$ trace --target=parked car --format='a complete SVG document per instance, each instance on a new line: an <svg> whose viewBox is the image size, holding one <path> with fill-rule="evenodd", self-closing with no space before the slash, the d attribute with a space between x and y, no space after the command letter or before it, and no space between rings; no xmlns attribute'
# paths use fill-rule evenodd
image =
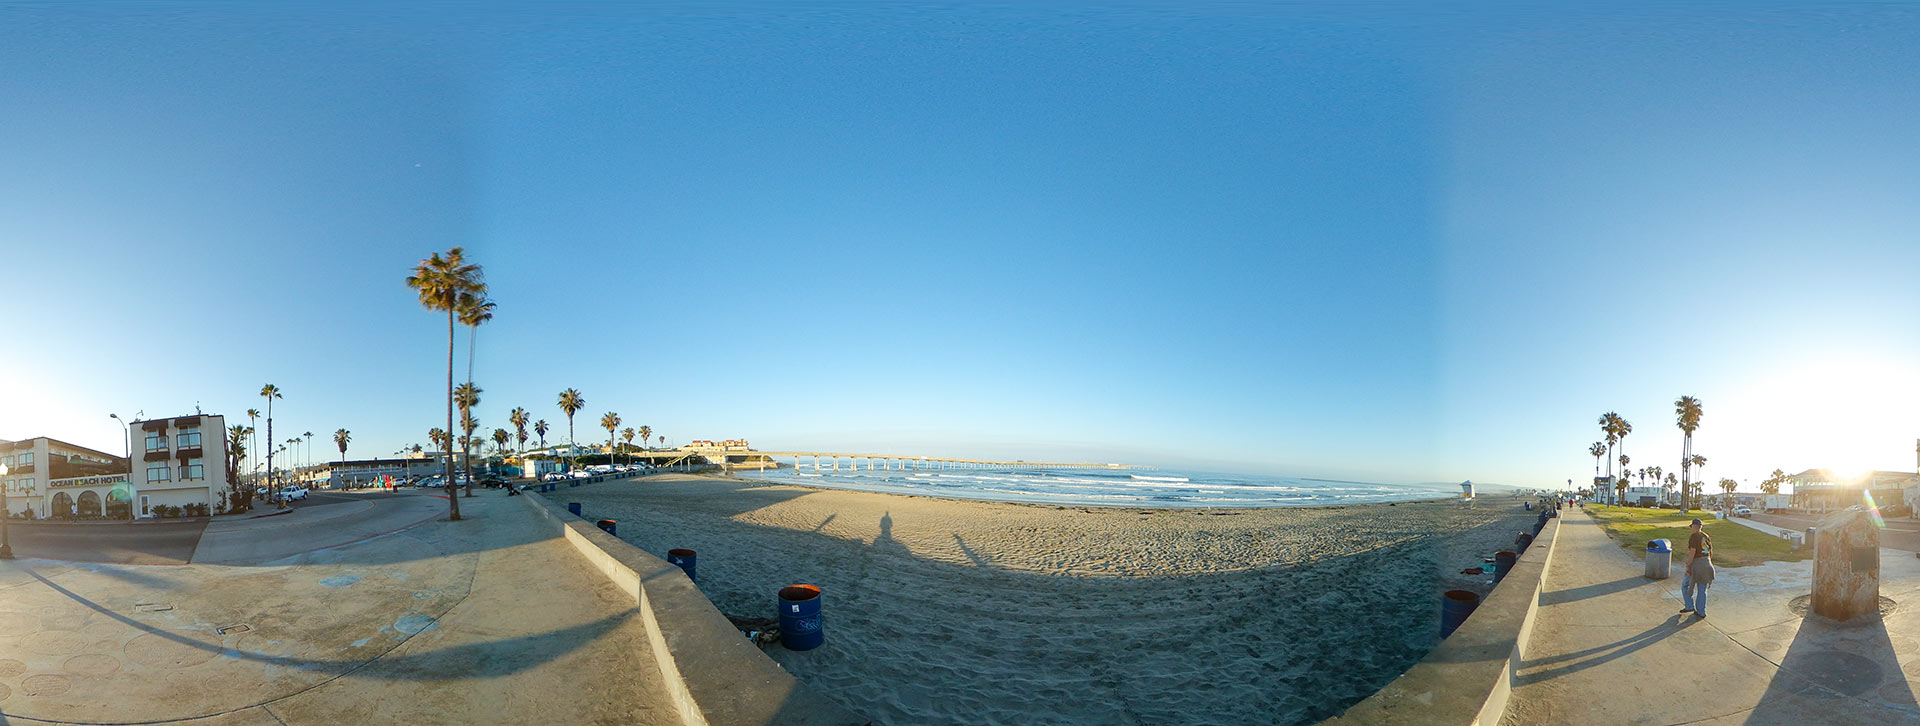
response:
<svg viewBox="0 0 1920 726"><path fill-rule="evenodd" d="M1752 511L1750 507L1746 506L1737 506L1732 511L1733 516L1748 517L1752 517Z"/></svg>
<svg viewBox="0 0 1920 726"><path fill-rule="evenodd" d="M586 470L574 470L566 475L572 478L583 479L594 475L593 473Z"/></svg>
<svg viewBox="0 0 1920 726"><path fill-rule="evenodd" d="M549 472L541 477L540 481L557 481L567 478L566 475L558 472Z"/></svg>
<svg viewBox="0 0 1920 726"><path fill-rule="evenodd" d="M309 489L305 486L296 484L283 487L280 492L282 499L288 501L303 500L309 497Z"/></svg>

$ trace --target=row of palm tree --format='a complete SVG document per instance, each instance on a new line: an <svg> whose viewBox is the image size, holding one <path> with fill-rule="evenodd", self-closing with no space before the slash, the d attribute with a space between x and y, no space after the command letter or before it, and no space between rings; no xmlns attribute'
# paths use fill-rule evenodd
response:
<svg viewBox="0 0 1920 726"><path fill-rule="evenodd" d="M1597 420L1605 439L1589 446L1587 453L1595 458L1595 476L1600 478L1600 464L1603 459L1607 462L1607 476L1612 479L1617 503L1624 495L1629 477L1636 475L1644 486L1649 481L1670 491L1678 485L1683 508L1696 509L1700 501L1700 483L1693 481L1693 471L1706 466L1707 458L1692 451L1692 436L1699 426L1703 413L1702 403L1694 396L1682 396L1675 401L1676 426L1684 433L1680 464L1681 474L1677 481L1658 467L1645 467L1636 472L1629 469L1631 458L1623 452L1618 455L1619 475L1614 472L1612 454L1617 449L1623 449L1626 437L1632 433L1632 424L1616 413L1608 411Z"/></svg>

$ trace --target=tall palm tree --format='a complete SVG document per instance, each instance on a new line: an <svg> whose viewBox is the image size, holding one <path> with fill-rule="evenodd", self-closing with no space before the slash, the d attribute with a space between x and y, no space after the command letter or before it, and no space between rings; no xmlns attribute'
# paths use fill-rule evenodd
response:
<svg viewBox="0 0 1920 726"><path fill-rule="evenodd" d="M569 447L576 447L574 433L574 415L583 408L586 402L582 395L575 389L569 388L559 394L558 405L567 417L569 428ZM570 461L569 468L573 466Z"/></svg>
<svg viewBox="0 0 1920 726"><path fill-rule="evenodd" d="M474 352L477 340L477 327L492 320L496 305L492 300L488 299L483 291L477 294L466 293L459 296L456 301L456 313L460 324L470 328L469 362L467 380L470 384L473 379L473 370Z"/></svg>
<svg viewBox="0 0 1920 726"><path fill-rule="evenodd" d="M247 432L250 437L255 433L255 429L260 412L258 409L250 409L246 412L249 418L249 423ZM250 440L249 449L257 449L257 440ZM257 468L257 462L252 462L248 468Z"/></svg>
<svg viewBox="0 0 1920 726"><path fill-rule="evenodd" d="M344 458L351 440L351 435L349 430L341 428L334 433L333 439L340 453L342 465L344 463Z"/></svg>
<svg viewBox="0 0 1920 726"><path fill-rule="evenodd" d="M447 431L436 427L430 429L429 434L429 443L442 452L450 452L450 445L442 441L447 437Z"/></svg>
<svg viewBox="0 0 1920 726"><path fill-rule="evenodd" d="M1691 497L1693 488L1691 475L1692 461L1691 437L1699 426L1703 413L1703 406L1699 399L1689 395L1684 395L1675 400L1676 425L1683 433L1683 447L1681 459L1681 478L1683 497ZM1695 503L1689 498L1689 505Z"/></svg>
<svg viewBox="0 0 1920 726"><path fill-rule="evenodd" d="M630 427L622 430L621 435L629 449L628 463L632 462L632 442L636 434L636 430Z"/></svg>
<svg viewBox="0 0 1920 726"><path fill-rule="evenodd" d="M1690 508L1699 508L1704 481L1695 480L1690 484L1691 490L1688 494L1691 504ZM1703 469L1707 462L1707 458L1701 455L1694 454L1689 456L1685 463L1695 470Z"/></svg>
<svg viewBox="0 0 1920 726"><path fill-rule="evenodd" d="M302 450L306 457L303 461L304 466L311 467L311 443L314 435L310 430L302 435L306 440Z"/></svg>
<svg viewBox="0 0 1920 726"><path fill-rule="evenodd" d="M263 386L259 395L267 400L267 411L266 415L268 423L267 436L270 443L273 438L272 428L273 424L272 408L274 400L283 398L280 389L275 385L270 383ZM272 459L273 451L269 450L266 457L266 479L269 490L271 496L278 500L277 489L273 487L273 480Z"/></svg>
<svg viewBox="0 0 1920 726"><path fill-rule="evenodd" d="M1595 458L1595 476L1597 479L1600 475L1600 468L1602 460L1608 453L1608 446L1604 443L1596 442L1588 448L1588 453Z"/></svg>
<svg viewBox="0 0 1920 726"><path fill-rule="evenodd" d="M1761 490L1764 494L1771 495L1777 495L1782 484L1785 483L1785 474L1780 470L1776 468L1760 485Z"/></svg>
<svg viewBox="0 0 1920 726"><path fill-rule="evenodd" d="M480 394L484 391L469 381L455 388L455 401L460 413L460 420L464 435L462 442L462 453L465 460L465 469L467 481L466 494L471 497L471 485L473 480L471 456L471 439L478 424L473 415L473 410L480 401Z"/></svg>
<svg viewBox="0 0 1920 726"><path fill-rule="evenodd" d="M643 448L647 446L647 443L652 433L651 426L643 425L638 428L638 435Z"/></svg>
<svg viewBox="0 0 1920 726"><path fill-rule="evenodd" d="M548 423L543 419L537 421L534 425L534 430L539 438L541 449L546 449L544 437L549 430Z"/></svg>
<svg viewBox="0 0 1920 726"><path fill-rule="evenodd" d="M1724 492L1722 504L1723 511L1730 511L1732 505L1733 495L1737 487L1737 482L1730 478L1723 478L1718 481L1719 486Z"/></svg>
<svg viewBox="0 0 1920 726"><path fill-rule="evenodd" d="M1616 494L1615 505L1623 504L1625 492L1628 487L1627 482L1624 477L1616 478L1613 488Z"/></svg>
<svg viewBox="0 0 1920 726"><path fill-rule="evenodd" d="M1617 425L1618 415L1613 412L1607 412L1600 416L1598 423L1604 435L1604 440L1608 447L1607 460L1607 476L1611 477L1613 473L1612 466L1612 450L1618 439L1617 434Z"/></svg>
<svg viewBox="0 0 1920 726"><path fill-rule="evenodd" d="M1666 498L1670 503L1673 499L1673 494L1678 482L1674 474L1668 472L1664 477L1663 487L1666 491Z"/></svg>
<svg viewBox="0 0 1920 726"><path fill-rule="evenodd" d="M613 463L612 454L614 450L614 443L615 431L619 426L621 422L620 416L617 413L611 412L604 414L600 422L602 426L608 430L609 434L609 444L608 448L609 456L609 464Z"/></svg>
<svg viewBox="0 0 1920 726"><path fill-rule="evenodd" d="M429 311L444 311L447 315L448 344L447 349L446 409L447 429L453 430L453 360L455 340L454 327L459 299L462 294L484 296L486 289L482 267L466 261L463 248L456 245L444 255L437 252L420 262L406 279L406 284L418 292L419 302ZM461 520L454 486L453 463L449 446L449 456L445 467L451 521Z"/></svg>
<svg viewBox="0 0 1920 726"><path fill-rule="evenodd" d="M510 412L509 421L515 428L515 433L519 450L524 452L524 445L528 439L527 426L530 420L529 414L524 408L516 407Z"/></svg>

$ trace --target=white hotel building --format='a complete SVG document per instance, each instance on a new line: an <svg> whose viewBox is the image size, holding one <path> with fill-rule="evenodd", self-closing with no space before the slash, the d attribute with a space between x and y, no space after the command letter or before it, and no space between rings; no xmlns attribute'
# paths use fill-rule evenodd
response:
<svg viewBox="0 0 1920 726"><path fill-rule="evenodd" d="M221 494L229 491L225 460L227 452L224 417L217 415L191 415L179 417L135 421L128 424L133 462L129 476L135 496L135 514L141 517L151 516L153 506L203 504L213 513L221 507Z"/></svg>
<svg viewBox="0 0 1920 726"><path fill-rule="evenodd" d="M6 508L9 516L30 516L41 520L50 516L101 518L126 515L131 499L128 492L126 460L118 456L46 437L36 437L17 441L0 441L0 464L7 466L7 475L0 482L7 492Z"/></svg>

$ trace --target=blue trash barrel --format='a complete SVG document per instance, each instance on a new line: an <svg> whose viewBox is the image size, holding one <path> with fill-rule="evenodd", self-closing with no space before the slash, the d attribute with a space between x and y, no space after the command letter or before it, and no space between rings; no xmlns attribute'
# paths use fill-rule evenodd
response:
<svg viewBox="0 0 1920 726"><path fill-rule="evenodd" d="M821 589L812 585L800 584L782 588L779 592L779 620L782 645L790 650L800 651L809 650L820 645L824 639L820 610L821 604Z"/></svg>
<svg viewBox="0 0 1920 726"><path fill-rule="evenodd" d="M597 522L598 527L610 534L617 536L616 528L617 524L616 520L610 519L602 519Z"/></svg>
<svg viewBox="0 0 1920 726"><path fill-rule="evenodd" d="M567 506L569 512L575 516L582 516L582 504L578 502L570 502Z"/></svg>
<svg viewBox="0 0 1920 726"><path fill-rule="evenodd" d="M691 580L697 581L696 574L696 551L688 549L670 549L667 558L669 563L679 566Z"/></svg>
<svg viewBox="0 0 1920 726"><path fill-rule="evenodd" d="M1442 638L1447 637L1465 622L1480 602L1480 596L1474 592L1463 590L1451 590L1444 593L1442 615Z"/></svg>
<svg viewBox="0 0 1920 726"><path fill-rule="evenodd" d="M1508 551L1500 551L1495 553L1495 558L1497 569L1495 576L1496 583L1503 580L1505 576L1507 576L1517 560L1517 556L1514 552Z"/></svg>
<svg viewBox="0 0 1920 726"><path fill-rule="evenodd" d="M1534 540L1534 535L1527 533L1521 532L1516 539L1516 552L1523 552L1531 545Z"/></svg>
<svg viewBox="0 0 1920 726"><path fill-rule="evenodd" d="M1525 511L1532 511L1533 507L1532 502L1525 502L1524 507Z"/></svg>

